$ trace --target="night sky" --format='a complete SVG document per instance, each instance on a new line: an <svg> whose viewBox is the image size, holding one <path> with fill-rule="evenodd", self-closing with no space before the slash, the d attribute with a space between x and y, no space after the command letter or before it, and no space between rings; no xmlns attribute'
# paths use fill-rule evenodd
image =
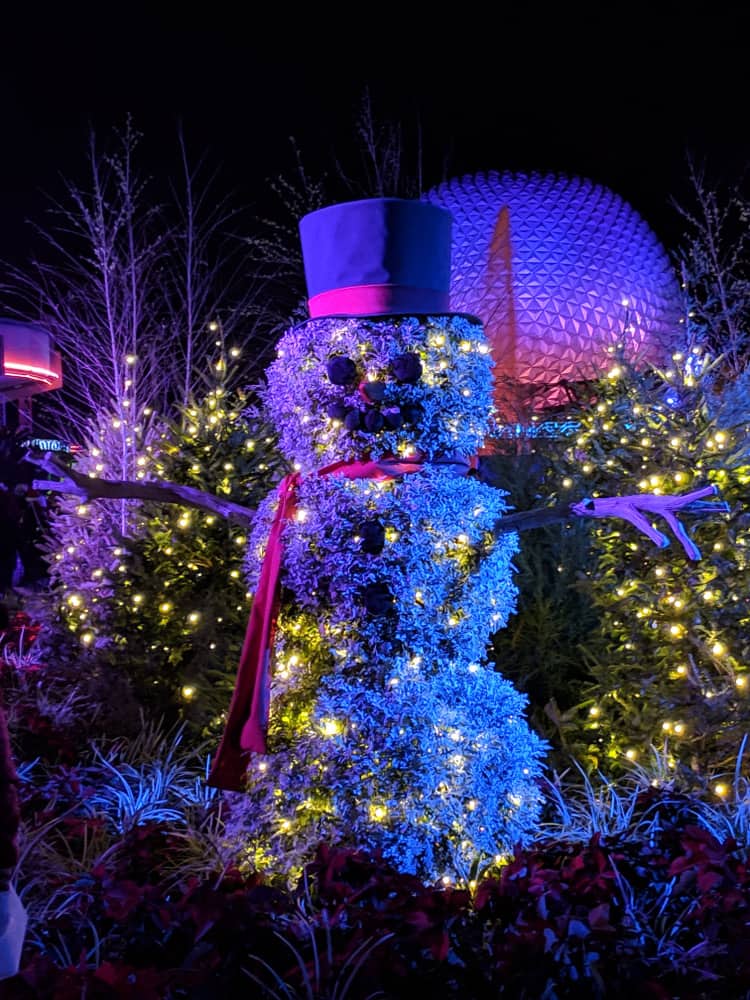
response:
<svg viewBox="0 0 750 1000"><path fill-rule="evenodd" d="M309 28L290 14L276 26L205 10L200 23L187 14L151 14L146 28L125 18L100 42L101 25L89 19L74 31L67 19L58 32L48 16L32 47L5 35L4 98L0 107L0 257L20 264L35 242L28 220L44 223L45 191L60 196L61 176L82 182L88 128L105 137L131 111L143 137L143 166L157 181L168 174L174 153L176 120L182 119L190 148L220 170L222 186L262 215L272 203L268 178L294 174L293 136L310 176L333 171L336 157L357 174L355 123L364 92L368 91L378 120L400 122L413 168L417 134L421 135L424 188L449 177L481 170L547 170L584 176L610 187L631 203L671 247L677 242L682 227L670 201L687 197L686 154L706 162L711 177L741 181L750 162L748 18L729 3L655 3L639 14L637 4L557 5L552 15L544 4L508 4L488 14L433 21L433 28L404 30L371 10L356 9L365 26L357 42L320 42L312 17ZM353 27L324 12L332 31L357 36Z"/></svg>

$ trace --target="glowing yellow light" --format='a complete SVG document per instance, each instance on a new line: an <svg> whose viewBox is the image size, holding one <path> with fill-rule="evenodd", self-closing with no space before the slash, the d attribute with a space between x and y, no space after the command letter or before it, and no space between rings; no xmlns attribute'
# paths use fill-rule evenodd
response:
<svg viewBox="0 0 750 1000"><path fill-rule="evenodd" d="M79 595L75 594L71 594L67 599L67 603L72 607L77 608L83 604L82 599Z"/></svg>
<svg viewBox="0 0 750 1000"><path fill-rule="evenodd" d="M681 442L680 438L675 436L670 439L670 445L675 448L680 446Z"/></svg>
<svg viewBox="0 0 750 1000"><path fill-rule="evenodd" d="M470 799L466 804L467 811L475 811L478 806L478 800L474 799Z"/></svg>
<svg viewBox="0 0 750 1000"><path fill-rule="evenodd" d="M321 724L321 728L323 735L330 737L338 735L343 730L341 725L336 719L324 719Z"/></svg>
<svg viewBox="0 0 750 1000"><path fill-rule="evenodd" d="M669 631L672 636L678 637L682 635L684 630L682 626L678 624L674 624L670 626Z"/></svg>
<svg viewBox="0 0 750 1000"><path fill-rule="evenodd" d="M747 675L738 675L735 679L735 683L736 687L740 689L744 689L747 685Z"/></svg>
<svg viewBox="0 0 750 1000"><path fill-rule="evenodd" d="M672 724L670 721L666 721L662 723L662 730L666 732L670 732L672 729Z"/></svg>
<svg viewBox="0 0 750 1000"><path fill-rule="evenodd" d="M198 622L200 618L200 614L197 612L192 612L188 614L187 619L189 623L194 624Z"/></svg>
<svg viewBox="0 0 750 1000"><path fill-rule="evenodd" d="M168 613L172 608L172 604L169 602L162 602L159 606L160 612L164 614Z"/></svg>
<svg viewBox="0 0 750 1000"><path fill-rule="evenodd" d="M241 534L235 537L234 540L235 544L239 546L244 546L247 541L247 537Z"/></svg>
<svg viewBox="0 0 750 1000"><path fill-rule="evenodd" d="M388 812L387 808L381 804L374 804L369 806L369 815L371 820L378 822L382 822L387 818Z"/></svg>
<svg viewBox="0 0 750 1000"><path fill-rule="evenodd" d="M674 724L674 733L677 735L682 735L685 731L685 725L679 722Z"/></svg>
<svg viewBox="0 0 750 1000"><path fill-rule="evenodd" d="M716 599L717 594L712 591L708 589L702 593L702 599L706 602L710 602Z"/></svg>
<svg viewBox="0 0 750 1000"><path fill-rule="evenodd" d="M462 340L459 345L460 350L464 352L468 352L472 350L472 345L470 341L466 340Z"/></svg>
<svg viewBox="0 0 750 1000"><path fill-rule="evenodd" d="M630 748L625 753L626 758L632 761L633 760L637 759L637 750Z"/></svg>
<svg viewBox="0 0 750 1000"><path fill-rule="evenodd" d="M600 708L597 706L592 706L589 710L589 715L594 718L600 717L601 712Z"/></svg>
<svg viewBox="0 0 750 1000"><path fill-rule="evenodd" d="M683 664L679 665L678 665L676 669L676 673L682 676L686 675L687 673L687 667Z"/></svg>
<svg viewBox="0 0 750 1000"><path fill-rule="evenodd" d="M582 467L583 473L587 473L591 472L593 467L590 463L584 463Z"/></svg>
<svg viewBox="0 0 750 1000"><path fill-rule="evenodd" d="M194 698L196 693L196 688L192 685L184 685L181 689L181 696L183 699L188 701Z"/></svg>
<svg viewBox="0 0 750 1000"><path fill-rule="evenodd" d="M711 650L712 654L718 657L722 655L726 652L726 648L724 644L718 641L712 645Z"/></svg>
<svg viewBox="0 0 750 1000"><path fill-rule="evenodd" d="M141 594L135 594L132 599L134 604L138 605L142 603L145 597Z"/></svg>
<svg viewBox="0 0 750 1000"><path fill-rule="evenodd" d="M655 571L655 575L660 578L665 576L666 572L666 570L662 567L657 567Z"/></svg>
<svg viewBox="0 0 750 1000"><path fill-rule="evenodd" d="M95 636L93 632L84 632L81 636L81 642L85 645L89 645L94 642Z"/></svg>
<svg viewBox="0 0 750 1000"><path fill-rule="evenodd" d="M728 785L722 782L719 782L714 785L714 789L715 794L721 798L726 797L729 793L730 790Z"/></svg>
<svg viewBox="0 0 750 1000"><path fill-rule="evenodd" d="M721 444L727 440L727 435L721 431L717 431L714 436L716 441Z"/></svg>
<svg viewBox="0 0 750 1000"><path fill-rule="evenodd" d="M136 355L128 354L125 359L127 365L132 366L136 364L137 360Z"/></svg>
<svg viewBox="0 0 750 1000"><path fill-rule="evenodd" d="M300 507L295 513L295 520L300 523L304 523L308 517L308 511Z"/></svg>
<svg viewBox="0 0 750 1000"><path fill-rule="evenodd" d="M568 488L570 488L573 484L573 482L571 478L567 477L565 477L562 482L563 487Z"/></svg>

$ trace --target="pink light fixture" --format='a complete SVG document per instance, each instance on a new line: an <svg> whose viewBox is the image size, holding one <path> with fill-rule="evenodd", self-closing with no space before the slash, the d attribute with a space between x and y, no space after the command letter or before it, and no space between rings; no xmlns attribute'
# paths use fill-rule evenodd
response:
<svg viewBox="0 0 750 1000"><path fill-rule="evenodd" d="M51 335L44 329L33 324L0 318L0 401L22 400L35 394L60 388L63 384L60 354L54 349Z"/></svg>

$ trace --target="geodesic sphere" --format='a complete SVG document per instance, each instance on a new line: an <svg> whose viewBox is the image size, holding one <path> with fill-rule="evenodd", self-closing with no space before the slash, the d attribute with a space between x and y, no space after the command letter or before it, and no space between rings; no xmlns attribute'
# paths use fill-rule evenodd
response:
<svg viewBox="0 0 750 1000"><path fill-rule="evenodd" d="M628 357L635 362L663 362L679 340L679 284L664 247L636 211L613 192L584 178L491 172L447 181L427 194L428 200L451 211L453 218L451 291L451 310L475 315L482 320L495 362L496 399L508 381L533 389L592 378L612 364L608 349L622 343ZM561 402L561 392L553 389L540 393L543 403Z"/></svg>

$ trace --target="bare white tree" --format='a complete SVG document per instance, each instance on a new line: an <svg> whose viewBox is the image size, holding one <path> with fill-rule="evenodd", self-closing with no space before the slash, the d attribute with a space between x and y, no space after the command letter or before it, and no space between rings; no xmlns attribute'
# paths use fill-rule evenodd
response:
<svg viewBox="0 0 750 1000"><path fill-rule="evenodd" d="M66 182L63 197L50 203L50 224L36 227L43 250L27 267L7 269L0 290L15 315L38 323L50 331L63 357L64 388L43 398L35 410L37 428L84 446L76 467L83 475L140 481L158 475L162 417L179 418L191 398L200 395L200 381L207 364L235 340L247 367L237 367L237 375L246 381L263 366L263 357L282 320L271 311L246 238L252 221L242 207L214 194L218 180L200 163L193 168L181 128L176 129L178 180L161 185L162 201L155 200L156 183L144 177L138 166L141 138L130 117L104 148L92 132L88 145L86 183ZM139 505L130 499L98 508L94 517L81 517L81 503L72 497L59 499L52 516L53 579L68 589L97 584L115 549L139 530Z"/></svg>
<svg viewBox="0 0 750 1000"><path fill-rule="evenodd" d="M675 204L687 227L684 246L680 255L683 289L685 294L687 338L690 344L702 344L714 355L723 355L729 374L734 377L748 365L750 340L750 206L737 184L723 191L708 183L705 168L688 159L688 169L692 192L692 205Z"/></svg>

